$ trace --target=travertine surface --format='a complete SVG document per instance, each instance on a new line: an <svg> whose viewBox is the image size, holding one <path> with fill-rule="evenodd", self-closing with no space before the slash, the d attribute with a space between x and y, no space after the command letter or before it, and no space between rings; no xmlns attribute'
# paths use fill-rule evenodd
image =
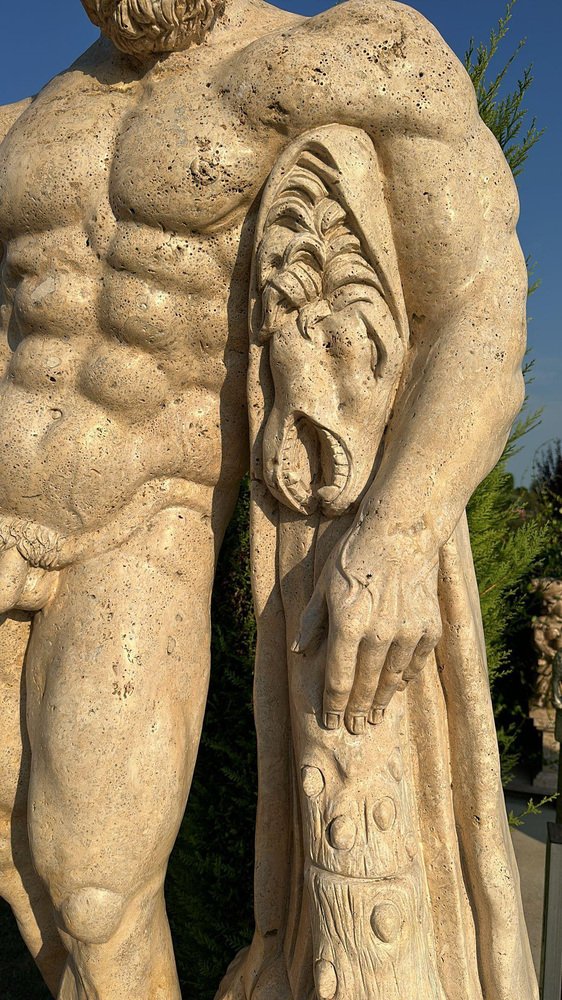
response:
<svg viewBox="0 0 562 1000"><path fill-rule="evenodd" d="M537 996L503 804L476 589L464 516L468 496L498 457L521 400L526 272L515 234L517 199L507 164L479 118L469 78L434 29L415 10L389 0L353 0L307 21L256 0L83 0L103 34L99 42L32 99L0 110L0 237L2 248L0 450L2 754L2 890L52 991L60 1000L173 1000L180 997L163 898L163 876L189 790L201 727L209 670L209 605L216 555L251 451L253 486L253 576L259 630L255 695L260 771L253 944L231 966L218 996L265 1000L412 1000L530 1000Z"/></svg>

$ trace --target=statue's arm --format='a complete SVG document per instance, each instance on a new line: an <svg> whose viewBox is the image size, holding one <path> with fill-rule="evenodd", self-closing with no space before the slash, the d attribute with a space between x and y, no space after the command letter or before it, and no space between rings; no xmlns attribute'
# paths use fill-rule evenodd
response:
<svg viewBox="0 0 562 1000"><path fill-rule="evenodd" d="M473 139L452 144L418 140L421 156L425 153L436 178L422 177L424 190L394 206L394 220L400 211L405 215L395 228L411 331L410 359L389 429L383 461L362 511L375 531L414 533L420 546L426 536L429 548L445 544L476 487L499 459L513 421L523 403L524 391L521 366L525 345L525 314L527 275L524 258L515 233L518 205L514 185L498 146L484 126L475 121ZM416 187L416 164L412 163L411 179ZM402 169L405 183L408 163ZM429 199L429 210L421 206Z"/></svg>
<svg viewBox="0 0 562 1000"><path fill-rule="evenodd" d="M5 294L1 280L1 269L0 271L0 377L4 372L11 353L7 340L7 332L11 308ZM0 146L12 127L31 102L31 98L0 107ZM3 252L2 234L0 232L0 269L2 264Z"/></svg>
<svg viewBox="0 0 562 1000"><path fill-rule="evenodd" d="M396 60L389 84L397 118L395 128L381 136L377 94L367 106L362 125L370 132L381 157L410 328L410 359L390 426L383 461L362 513L378 531L415 533L419 546L426 532L430 549L447 541L475 488L500 457L511 425L524 399L521 364L525 347L525 317L528 283L524 258L515 231L519 207L514 181L499 145L479 117L474 91L466 72L432 26L420 15L402 5L383 1L375 6L402 24L402 60Z"/></svg>
<svg viewBox="0 0 562 1000"><path fill-rule="evenodd" d="M382 3L369 8L407 14L408 27L400 41L404 60L387 81L388 98L381 103L372 75L373 100L361 93L362 108L356 107L357 123L370 133L382 163L411 334L409 357L386 437L381 464L350 531L327 564L305 614L296 648L303 650L329 626L324 712L327 722L360 732L367 718L379 722L394 690L417 674L440 637L441 617L437 594L438 551L451 534L476 486L497 461L524 396L521 364L525 342L526 269L515 231L519 203L511 175L496 141L480 121L473 92L462 67L427 23L403 5ZM427 85L415 83L430 75Z"/></svg>
<svg viewBox="0 0 562 1000"><path fill-rule="evenodd" d="M497 460L524 394L520 366L524 347L527 276L515 232L519 201L512 176L497 142L480 119L472 83L463 66L432 25L415 10L393 0L349 0L290 30L281 58L285 75L300 81L284 101L288 115L300 130L333 122L362 128L372 139L382 171L411 332L410 369L402 387L370 506L373 525L409 529L423 521L431 524L440 544L446 542L476 486Z"/></svg>

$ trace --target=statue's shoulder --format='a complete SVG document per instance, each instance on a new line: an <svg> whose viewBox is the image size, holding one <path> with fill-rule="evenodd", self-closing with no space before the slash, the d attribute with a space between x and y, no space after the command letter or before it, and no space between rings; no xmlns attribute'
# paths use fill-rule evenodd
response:
<svg viewBox="0 0 562 1000"><path fill-rule="evenodd" d="M303 22L312 25L328 20L334 23L349 27L361 25L369 30L378 27L382 27L386 30L391 30L395 28L402 32L408 33L432 26L423 15L413 8L395 0L345 0L312 17Z"/></svg>
<svg viewBox="0 0 562 1000"><path fill-rule="evenodd" d="M341 46L354 42L357 49L356 58L360 57L361 51L357 43L364 42L366 46L373 46L365 54L374 62L395 57L397 65L403 65L409 56L418 64L423 63L432 58L451 69L462 65L432 23L414 8L394 0L347 0L303 21L293 30L318 35L330 36Z"/></svg>
<svg viewBox="0 0 562 1000"><path fill-rule="evenodd" d="M33 104L39 113L50 99L82 93L86 91L92 92L115 88L123 90L135 85L138 76L120 53L103 36L79 56L73 64L46 83L36 95L13 104L0 106L0 142L4 139L13 126L27 109Z"/></svg>
<svg viewBox="0 0 562 1000"><path fill-rule="evenodd" d="M421 113L432 103L441 110L452 99L473 111L475 105L474 90L465 68L432 23L414 8L394 0L348 0L311 19L308 30L318 31L330 38L335 48L338 67L345 51L348 63L361 67L370 83L377 81L381 94L390 98L398 94ZM346 86L346 76L341 79L341 86Z"/></svg>
<svg viewBox="0 0 562 1000"><path fill-rule="evenodd" d="M17 102L2 106L0 106L0 143L5 137L22 114L32 102L32 98L27 98Z"/></svg>
<svg viewBox="0 0 562 1000"><path fill-rule="evenodd" d="M76 59L60 78L68 77L74 80L82 79L82 85L87 88L127 87L137 83L139 78L139 70L134 68L133 63L108 40L101 34L96 41Z"/></svg>
<svg viewBox="0 0 562 1000"><path fill-rule="evenodd" d="M469 123L478 119L474 89L465 68L431 23L413 8L393 0L348 0L313 17L304 19L266 35L250 46L252 58L245 61L245 85L261 97L266 89L276 89L280 103L287 108L288 119L301 127L321 124L324 120L384 129L392 125L410 132L442 137L452 133L465 134Z"/></svg>

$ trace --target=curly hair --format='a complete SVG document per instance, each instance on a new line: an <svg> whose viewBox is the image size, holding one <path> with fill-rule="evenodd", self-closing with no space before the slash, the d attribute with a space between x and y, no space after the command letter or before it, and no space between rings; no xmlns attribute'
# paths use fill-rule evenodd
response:
<svg viewBox="0 0 562 1000"><path fill-rule="evenodd" d="M82 0L88 16L120 50L140 57L156 53L178 51L201 42L224 9L224 0Z"/></svg>

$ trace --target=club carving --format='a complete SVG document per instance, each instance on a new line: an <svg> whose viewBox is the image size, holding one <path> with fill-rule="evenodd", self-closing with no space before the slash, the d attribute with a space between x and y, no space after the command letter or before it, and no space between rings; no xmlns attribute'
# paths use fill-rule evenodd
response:
<svg viewBox="0 0 562 1000"><path fill-rule="evenodd" d="M322 710L328 647L324 637L303 653L295 643L304 613L336 546L339 553L363 514L359 506L396 443L392 409L403 405L415 381L416 343L411 343L388 198L375 146L364 131L335 124L304 133L281 154L266 184L257 221L251 281L248 396L252 450L252 573L258 625L255 698L260 784L257 819L255 895L256 932L249 950L238 955L220 987L216 1000L265 1000L289 996L325 1000L401 1000L414 994L427 1000L505 997L497 985L514 977L525 983L530 960L515 929L523 919L515 883L502 880L502 940L511 942L498 954L479 928L489 925L490 888L498 871L510 872L514 864L507 826L497 826L501 788L476 586L464 516L440 553L439 605L444 631L436 662L433 652L419 678L391 700L381 725L365 725L359 736L344 725L331 729ZM482 706L483 712L466 712L466 704Z"/></svg>
<svg viewBox="0 0 562 1000"><path fill-rule="evenodd" d="M318 575L329 548L348 529L351 511L374 475L393 401L406 361L408 327L388 211L375 149L364 131L331 125L302 137L280 159L265 190L257 229L251 316L252 352L250 400L255 389L253 462L257 503L260 477L280 504L278 554L284 612L290 636L311 593L305 565L311 561ZM386 994L397 996L395 983L416 972L424 996L441 999L433 948L422 943L417 928L428 922L429 904L418 850L411 770L402 706L392 705L384 728L365 734L361 742L324 729L319 708L324 659L321 651L301 668L289 654L288 669L293 741L293 837L301 842L295 857L302 858L301 889L291 892L287 905L289 927L310 925L308 948L288 959L288 974L294 996L308 995L313 984L317 998L365 998ZM267 973L259 988L268 996Z"/></svg>

